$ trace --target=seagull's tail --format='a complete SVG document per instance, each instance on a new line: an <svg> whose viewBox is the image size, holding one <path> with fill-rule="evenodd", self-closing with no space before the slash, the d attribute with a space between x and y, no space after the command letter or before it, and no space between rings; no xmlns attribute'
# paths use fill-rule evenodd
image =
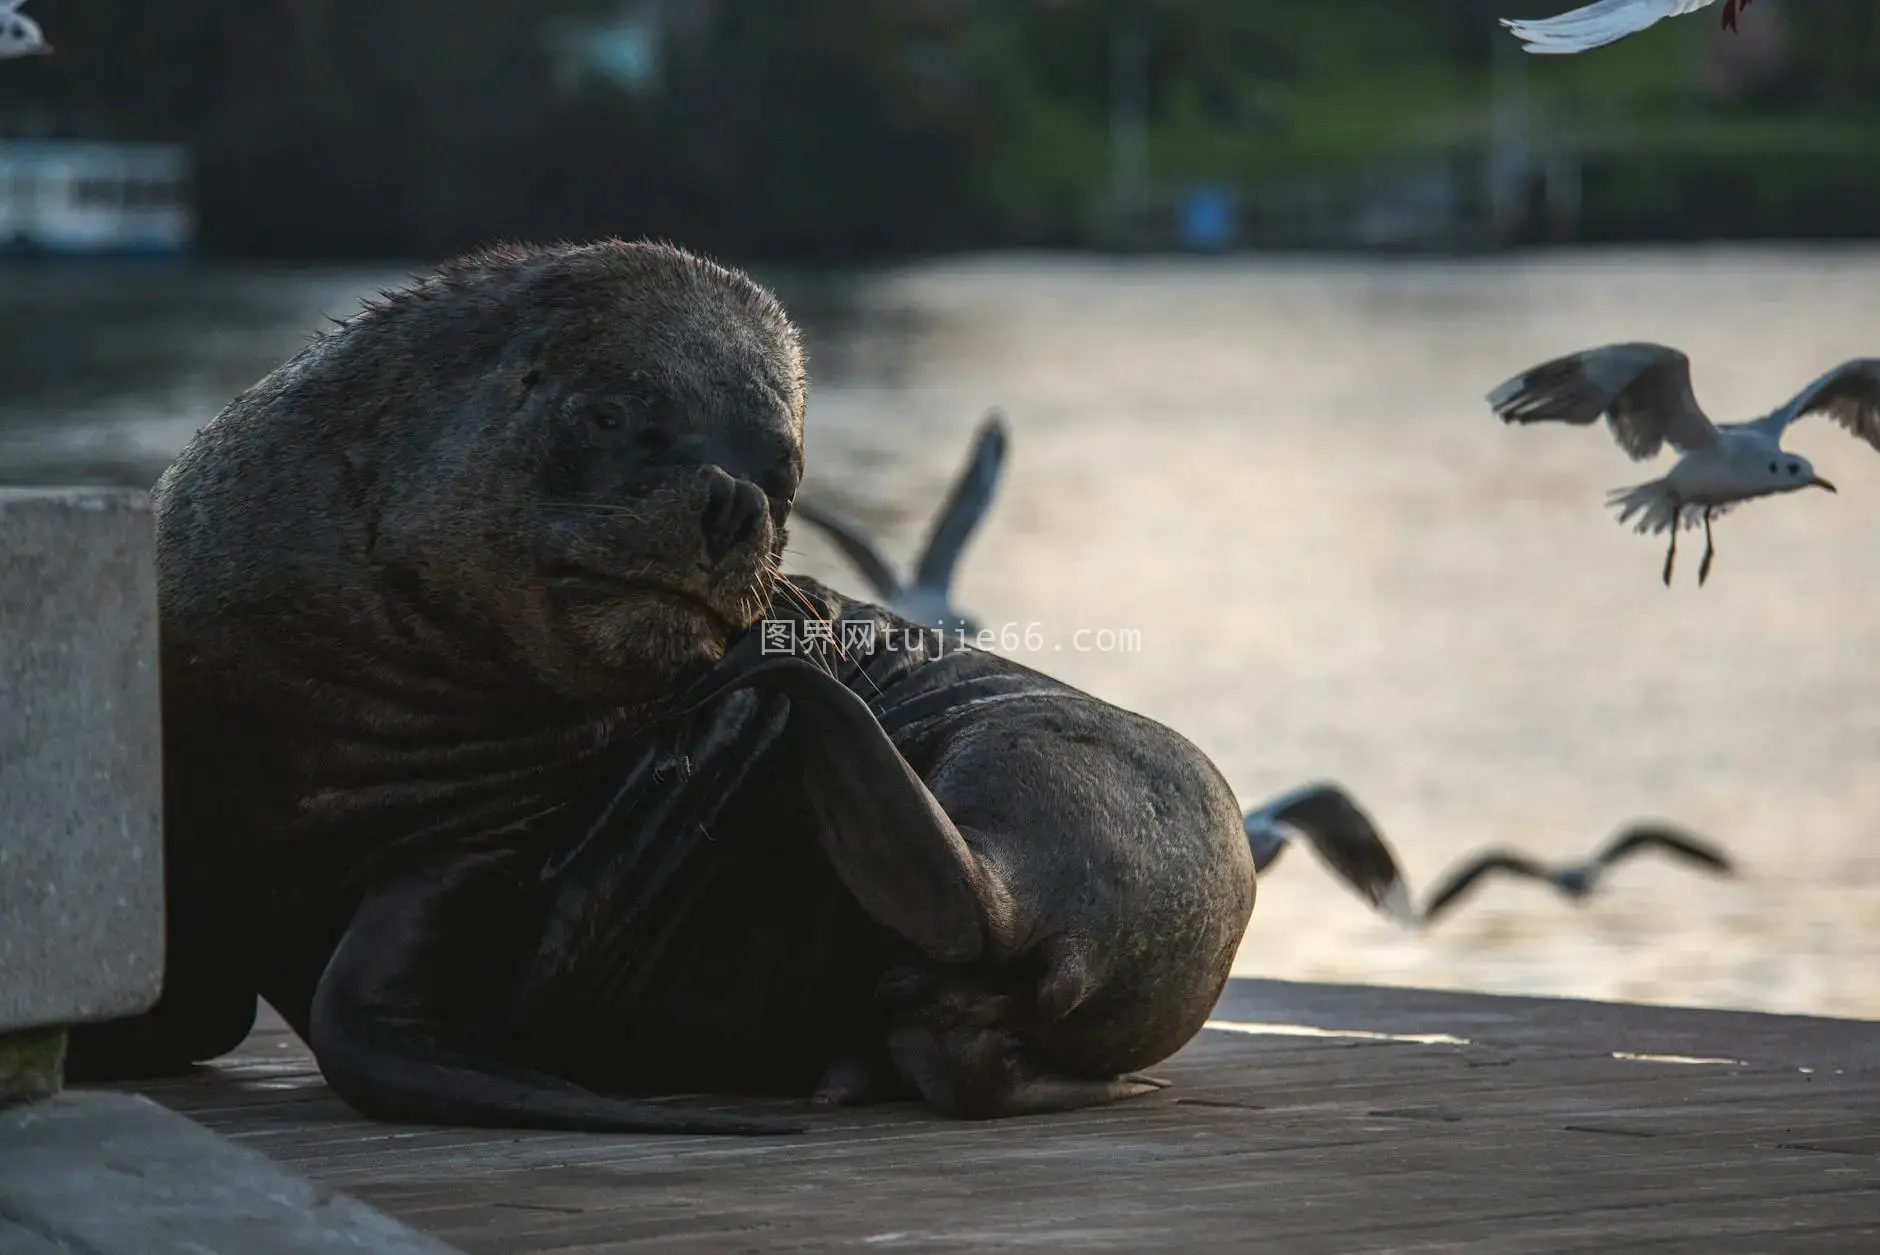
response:
<svg viewBox="0 0 1880 1255"><path fill-rule="evenodd" d="M1666 532L1679 522L1681 512L1677 498L1664 478L1609 492L1607 504L1619 511L1618 521L1623 525L1638 516L1633 530L1642 534L1656 534ZM1694 519L1687 514L1681 521L1688 527L1694 524Z"/></svg>

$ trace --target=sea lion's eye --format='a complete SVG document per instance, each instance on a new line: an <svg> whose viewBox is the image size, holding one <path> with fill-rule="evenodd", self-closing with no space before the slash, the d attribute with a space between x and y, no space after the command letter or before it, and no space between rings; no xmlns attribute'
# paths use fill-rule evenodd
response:
<svg viewBox="0 0 1880 1255"><path fill-rule="evenodd" d="M607 431L617 430L623 425L624 415L619 404L610 402L602 402L589 407L588 417L595 427Z"/></svg>
<svg viewBox="0 0 1880 1255"><path fill-rule="evenodd" d="M1778 471L1778 467L1776 463L1769 463L1769 470L1772 474Z"/></svg>
<svg viewBox="0 0 1880 1255"><path fill-rule="evenodd" d="M1794 475L1799 473L1799 464L1791 464L1788 469L1790 474Z"/></svg>

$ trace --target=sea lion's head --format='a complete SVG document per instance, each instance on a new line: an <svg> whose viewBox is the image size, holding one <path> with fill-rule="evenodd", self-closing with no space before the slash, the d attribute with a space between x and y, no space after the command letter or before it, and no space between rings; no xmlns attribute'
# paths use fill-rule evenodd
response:
<svg viewBox="0 0 1880 1255"><path fill-rule="evenodd" d="M784 542L784 526L803 471L804 361L797 332L775 298L746 276L667 245L607 242L582 246L496 249L466 257L369 307L247 392L199 435L158 488L169 616L249 601L237 620L252 636L267 634L266 617L295 617L283 630L323 654L350 654L376 667L397 657L451 683L523 679L543 693L589 705L651 700L685 674L711 663L764 612Z"/></svg>

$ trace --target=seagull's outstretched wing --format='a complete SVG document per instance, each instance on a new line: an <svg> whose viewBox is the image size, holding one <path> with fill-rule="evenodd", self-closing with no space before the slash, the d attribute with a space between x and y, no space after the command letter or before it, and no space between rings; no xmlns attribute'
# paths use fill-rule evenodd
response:
<svg viewBox="0 0 1880 1255"><path fill-rule="evenodd" d="M1522 20L1500 19L1501 23L1526 44L1526 51L1537 54L1571 54L1606 45L1653 26L1666 18L1690 13L1712 5L1717 0L1598 0L1592 3L1551 18Z"/></svg>
<svg viewBox="0 0 1880 1255"><path fill-rule="evenodd" d="M964 546L987 512L993 498L1007 452L1008 437L1003 414L995 408L982 419L968 463L954 483L913 574L913 585L946 593Z"/></svg>
<svg viewBox="0 0 1880 1255"><path fill-rule="evenodd" d="M1550 870L1525 856L1504 851L1492 851L1477 857L1451 874L1426 902L1422 913L1425 923L1431 922L1465 895L1482 876L1491 872L1503 872L1553 883L1555 877Z"/></svg>
<svg viewBox="0 0 1880 1255"><path fill-rule="evenodd" d="M852 527L808 502L798 502L793 509L793 516L802 518L824 531L875 588L884 601L893 601L901 597L901 585L886 562L870 541Z"/></svg>
<svg viewBox="0 0 1880 1255"><path fill-rule="evenodd" d="M1680 452L1711 448L1718 444L1718 431L1696 403L1691 384L1689 358L1681 351L1661 345L1635 342L1609 345L1577 352L1537 365L1497 386L1486 397L1497 414L1507 423L1554 421L1587 426L1605 414L1616 442L1634 460L1650 459L1667 441Z"/></svg>
<svg viewBox="0 0 1880 1255"><path fill-rule="evenodd" d="M1596 857L1595 864L1607 867L1638 851L1648 848L1660 848L1725 875L1734 874L1734 865L1722 851L1682 830L1664 824L1645 823L1626 826Z"/></svg>
<svg viewBox="0 0 1880 1255"><path fill-rule="evenodd" d="M1283 846L1272 843L1271 826L1284 825L1304 834L1322 861L1375 908L1406 924L1414 924L1416 916L1396 860L1371 819L1342 788L1327 782L1315 782L1284 793L1242 818L1258 869L1271 862ZM1263 864L1261 857L1263 845L1269 851Z"/></svg>
<svg viewBox="0 0 1880 1255"><path fill-rule="evenodd" d="M1256 872L1263 872L1275 862L1284 851L1288 843L1287 833L1267 809L1246 812L1243 816L1243 831L1248 842Z"/></svg>
<svg viewBox="0 0 1880 1255"><path fill-rule="evenodd" d="M1778 437L1794 421L1812 414L1823 413L1874 447L1880 450L1880 358L1860 358L1847 361L1818 377L1782 406L1764 418L1746 424Z"/></svg>

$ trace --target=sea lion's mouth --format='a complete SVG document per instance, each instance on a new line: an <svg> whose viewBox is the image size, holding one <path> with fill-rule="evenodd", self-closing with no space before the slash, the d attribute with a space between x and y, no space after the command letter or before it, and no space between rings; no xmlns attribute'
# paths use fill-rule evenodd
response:
<svg viewBox="0 0 1880 1255"><path fill-rule="evenodd" d="M638 602L656 602L674 607L690 615L706 617L730 633L739 629L720 609L702 597L671 585L636 577L620 576L582 566L562 565L548 571L549 585L559 594L573 600L597 602L632 600Z"/></svg>

